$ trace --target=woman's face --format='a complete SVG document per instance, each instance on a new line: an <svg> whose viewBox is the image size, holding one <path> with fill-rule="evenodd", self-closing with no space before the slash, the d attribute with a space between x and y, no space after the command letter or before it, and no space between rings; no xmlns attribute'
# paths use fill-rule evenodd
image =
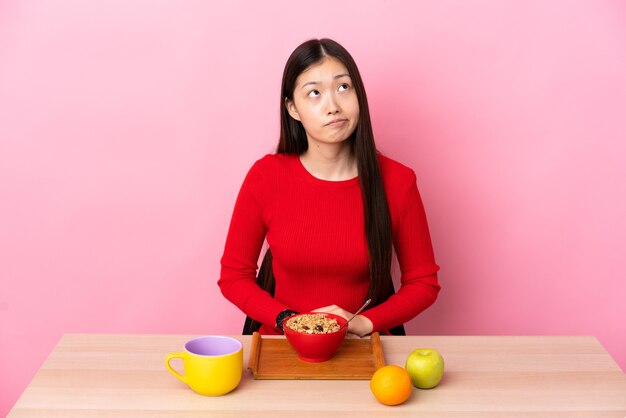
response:
<svg viewBox="0 0 626 418"><path fill-rule="evenodd" d="M286 100L285 104L291 117L301 122L306 132L308 141L310 146L317 142L326 144L339 143L349 138L356 128L359 117L359 106L357 96L347 69L339 60L326 56L323 60L311 66L299 75L296 81L292 100Z"/></svg>

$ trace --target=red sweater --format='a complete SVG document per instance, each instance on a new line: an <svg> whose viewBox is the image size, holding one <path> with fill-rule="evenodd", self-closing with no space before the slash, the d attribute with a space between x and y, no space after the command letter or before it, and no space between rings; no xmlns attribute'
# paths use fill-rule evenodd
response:
<svg viewBox="0 0 626 418"><path fill-rule="evenodd" d="M246 176L236 202L221 262L221 276L218 283L224 296L249 316L263 324L260 330L261 334L279 334L279 330L274 327L276 315L286 308L304 312L334 304L353 313L364 303L369 287L369 269L361 193L358 178L342 181L328 181L319 179L310 174L295 155L276 154L266 156L255 163ZM440 289L437 278L438 267L435 262L425 214L417 187L415 174L411 169L383 156L378 156L391 216L393 243L401 273L401 288L385 302L361 313L372 321L375 331L382 331L409 321L433 303ZM259 288L256 282L257 263L265 238L271 249L276 283L274 298Z"/></svg>

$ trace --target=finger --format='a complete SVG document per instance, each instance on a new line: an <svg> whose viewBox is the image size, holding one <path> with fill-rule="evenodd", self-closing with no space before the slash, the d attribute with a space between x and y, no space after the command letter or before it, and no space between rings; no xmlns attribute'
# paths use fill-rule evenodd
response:
<svg viewBox="0 0 626 418"><path fill-rule="evenodd" d="M312 311L313 312L324 312L331 313L337 309L338 307L335 305L329 305L329 306L318 308Z"/></svg>

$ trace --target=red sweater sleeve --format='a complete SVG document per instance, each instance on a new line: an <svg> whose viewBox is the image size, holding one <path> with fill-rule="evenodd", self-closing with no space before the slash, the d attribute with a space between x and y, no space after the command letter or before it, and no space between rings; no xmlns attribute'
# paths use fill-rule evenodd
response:
<svg viewBox="0 0 626 418"><path fill-rule="evenodd" d="M223 295L230 301L248 315L258 321L271 326L275 326L275 319L278 313L287 308L258 286L256 281L257 263L267 230L263 210L259 200L263 198L265 190L261 165L263 160L255 163L248 173L243 183L236 201L221 261L221 272L218 284Z"/></svg>
<svg viewBox="0 0 626 418"><path fill-rule="evenodd" d="M414 172L411 169L409 179L405 178L403 183L409 186L404 188L405 194L398 208L389 208L398 214L392 220L394 249L397 256L401 272L401 286L397 293L381 304L363 313L374 324L374 331L386 330L406 322L412 319L435 302L440 288L437 277L438 266L435 262L427 221L422 201L417 186Z"/></svg>

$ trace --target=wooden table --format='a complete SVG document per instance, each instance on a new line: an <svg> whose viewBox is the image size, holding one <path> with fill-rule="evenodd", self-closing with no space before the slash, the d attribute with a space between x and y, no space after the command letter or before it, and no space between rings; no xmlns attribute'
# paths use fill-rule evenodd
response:
<svg viewBox="0 0 626 418"><path fill-rule="evenodd" d="M35 417L219 417L360 417L396 416L415 417L569 417L626 417L626 376L594 337L503 337L435 336L381 337L387 364L403 365L407 355L413 348L430 347L438 349L446 359L446 370L441 385L431 390L414 390L410 399L404 405L389 407L379 404L370 393L368 381L254 380L246 369L239 387L228 395L220 397L205 397L195 394L165 369L164 358L167 353L180 350L191 335L64 335L9 414L10 418ZM244 344L244 368L246 368L251 337L237 336Z"/></svg>

